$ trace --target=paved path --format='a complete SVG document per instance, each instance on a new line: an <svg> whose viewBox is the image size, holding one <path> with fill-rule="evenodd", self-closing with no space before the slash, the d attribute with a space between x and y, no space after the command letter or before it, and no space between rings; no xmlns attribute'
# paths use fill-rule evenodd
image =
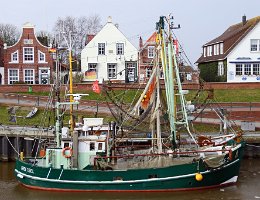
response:
<svg viewBox="0 0 260 200"><path fill-rule="evenodd" d="M41 96L42 97L30 95L21 95L17 96L17 94L0 93L0 103L11 105L30 106L35 106L44 108L46 105L47 97ZM225 109L226 109L230 112L242 112L242 115L243 115L254 112L259 112L260 110L260 104L258 103L253 104L249 103L226 103L228 104L223 104ZM93 113L97 112L97 102L93 101L91 101L81 100L79 105L74 107L75 110L77 110L89 112L93 112ZM195 122L199 122L213 124L220 124L220 119L217 119L213 117L209 116L203 114L202 117L198 117ZM254 123L255 127L260 128L260 118L254 117L248 118L244 120L247 116L240 116L241 120L234 120L234 121L239 127L243 121L249 121L250 121ZM110 111L108 107L105 102L102 102L98 103L98 112L101 113L110 113ZM213 113L212 109L208 108L204 110L203 111L203 112L208 113ZM247 106L250 105L252 106Z"/></svg>

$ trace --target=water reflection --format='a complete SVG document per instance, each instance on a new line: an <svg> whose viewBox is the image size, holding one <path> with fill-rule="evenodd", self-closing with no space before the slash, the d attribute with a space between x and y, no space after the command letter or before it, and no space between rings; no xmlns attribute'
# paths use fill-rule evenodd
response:
<svg viewBox="0 0 260 200"><path fill-rule="evenodd" d="M233 186L222 188L218 188L214 189L206 190L183 192L158 192L160 193L152 192L139 193L133 192L129 193L115 192L111 193L103 192L93 193L95 192L84 192L80 193L62 192L49 192L45 191L35 190L28 189L18 184L15 179L13 173L14 163L0 163L0 200L12 199L21 200L27 199L28 200L69 200L73 199L86 200L145 200L167 200L171 199L182 200L251 200L260 198L259 184L260 176L260 159L247 159L242 162L240 175L238 184Z"/></svg>

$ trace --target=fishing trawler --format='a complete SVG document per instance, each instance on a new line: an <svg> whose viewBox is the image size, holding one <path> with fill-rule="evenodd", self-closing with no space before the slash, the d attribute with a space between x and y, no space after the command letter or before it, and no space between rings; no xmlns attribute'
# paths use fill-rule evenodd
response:
<svg viewBox="0 0 260 200"><path fill-rule="evenodd" d="M21 157L16 161L15 176L20 183L28 188L55 191L122 191L126 192L133 191L137 192L191 190L210 188L233 184L237 181L245 144L242 140L240 134L236 132L229 132L219 137L206 137L200 142L194 136L189 127L189 105L186 101L184 96L187 92L182 89L175 49L172 36L170 18L162 16L157 24L157 43L155 60L152 74L143 92L130 113L139 116L151 111L151 137L146 139L152 141L152 147L131 151L125 151L122 147L118 148L116 138L118 129L115 123L105 125L102 118L84 118L82 122L75 123L73 130L61 126L59 112L61 105L75 105L79 103L79 96L75 95L74 99L69 102L56 102L57 119L55 129L55 144L44 149L45 153L34 158L25 158ZM166 148L162 142L160 122L162 113L162 106L159 76L163 70L167 105L166 112L170 127L169 139L171 143ZM186 132L192 141L191 147L180 147L177 133L180 126L186 127Z"/></svg>

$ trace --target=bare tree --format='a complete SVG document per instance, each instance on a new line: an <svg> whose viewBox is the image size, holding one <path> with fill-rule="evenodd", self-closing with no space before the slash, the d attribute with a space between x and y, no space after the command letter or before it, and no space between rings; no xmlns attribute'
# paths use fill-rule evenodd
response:
<svg viewBox="0 0 260 200"><path fill-rule="evenodd" d="M0 37L3 41L5 43L9 46L14 44L16 43L18 39L20 34L16 26L15 26L11 24L2 24L1 22L0 27Z"/></svg>
<svg viewBox="0 0 260 200"><path fill-rule="evenodd" d="M66 46L67 45L63 37L65 37L67 41L69 41L71 36L71 38L74 52L76 55L80 54L81 50L83 49L85 45L86 35L89 34L96 34L101 28L101 21L99 16L97 15L91 15L93 16L85 17L81 17L77 18L70 16L64 17L66 18L60 18L56 21L54 29L54 32L56 40L60 45Z"/></svg>
<svg viewBox="0 0 260 200"><path fill-rule="evenodd" d="M49 45L53 43L53 39L54 39L52 35L50 35L52 34L46 31L42 30L40 32L39 30L36 34L36 36L39 41L42 44L46 46L51 46Z"/></svg>

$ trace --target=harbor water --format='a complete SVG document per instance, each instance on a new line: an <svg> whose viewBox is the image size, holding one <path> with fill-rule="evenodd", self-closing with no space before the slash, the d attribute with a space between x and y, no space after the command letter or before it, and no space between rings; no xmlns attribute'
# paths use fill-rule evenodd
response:
<svg viewBox="0 0 260 200"><path fill-rule="evenodd" d="M85 200L172 200L170 199L179 200L249 200L260 199L260 159L255 158L253 159L244 159L242 163L238 184L227 187L195 191L175 192L128 192L130 193L122 192L85 192L78 193L64 192L55 192L36 190L29 189L22 186L17 182L13 174L14 166L14 162L0 162L0 200L39 200L72 200L70 199Z"/></svg>

